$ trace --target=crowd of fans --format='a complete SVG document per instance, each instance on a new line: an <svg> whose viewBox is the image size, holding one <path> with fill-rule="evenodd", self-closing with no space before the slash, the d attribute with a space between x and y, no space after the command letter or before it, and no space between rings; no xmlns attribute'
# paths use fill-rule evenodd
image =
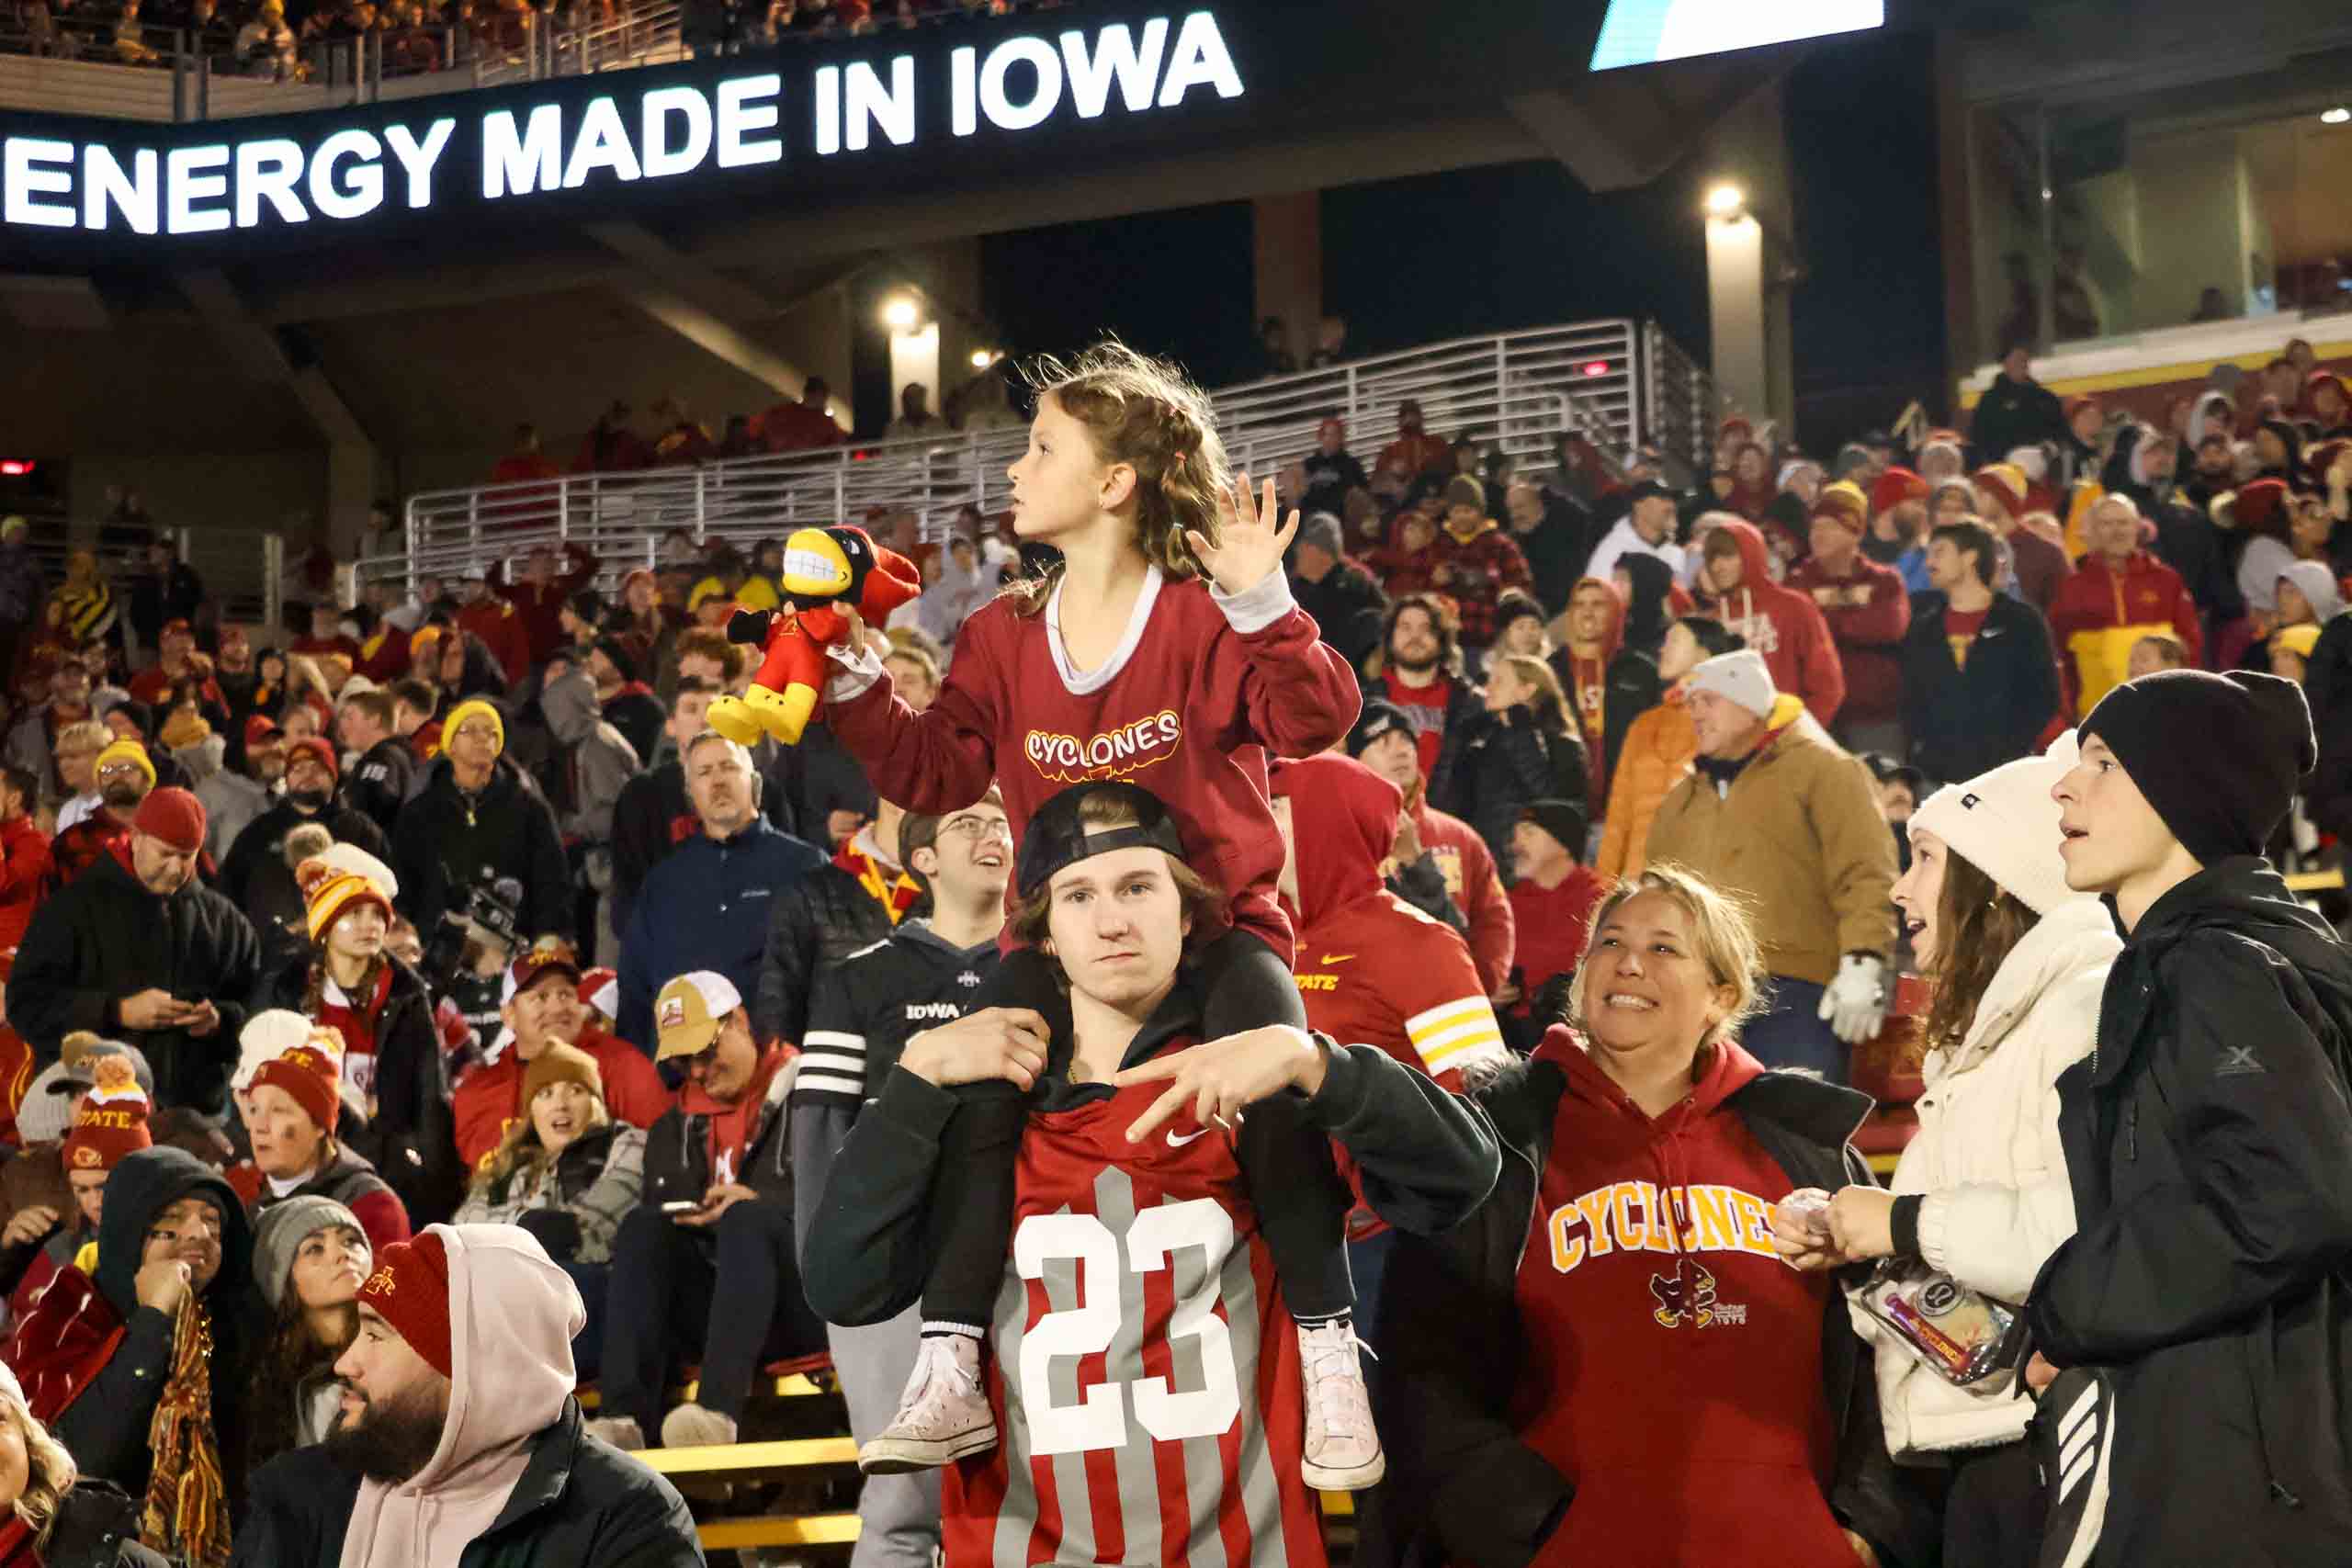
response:
<svg viewBox="0 0 2352 1568"><path fill-rule="evenodd" d="M654 7L639 0L10 0L0 11L0 50L150 66L166 65L182 51L239 74L300 82L356 69L348 53L338 68L327 64L333 49L367 40L378 51L379 74L395 76L524 59L539 35L572 36L646 19ZM787 45L794 39L862 35L968 15L982 16L1059 6L1065 0L681 0L680 39L696 53L728 53Z"/></svg>
<svg viewBox="0 0 2352 1568"><path fill-rule="evenodd" d="M740 745L706 720L754 673L742 626L792 597L785 537L739 548L675 533L607 595L583 547L304 605L282 637L223 621L165 543L118 581L81 551L54 583L0 522L0 657L14 705L0 761L0 1046L14 1061L0 1182L5 1414L34 1458L0 1562L58 1562L69 1492L175 1562L326 1561L342 1508L391 1542L513 1526L416 1499L484 1454L513 1482L594 1452L544 1526L553 1540L617 1509L694 1561L676 1495L603 1449L734 1442L763 1364L830 1352L866 1450L864 1562L984 1559L989 1512L1069 1532L1087 1467L1057 1472L1057 1503L1004 1467L998 1424L1041 1325L999 1302L1014 1213L1118 1224L1109 1175L1230 1211L1261 1274L1246 1353L1289 1370L1244 1379L1284 1495L1374 1485L1359 1556L1379 1562L1427 1530L1458 1561L1606 1560L1621 1533L1679 1519L1672 1561L1934 1562L1938 1529L2041 1530L2026 1415L1932 1378L1834 1284L1922 1258L2013 1318L2029 1300L2047 1372L2120 1359L2058 1168L2105 1155L2070 1138L2001 1209L2058 1071L2088 1051L2117 936L2061 852L2121 766L2195 865L2321 863L2352 829L2352 406L2340 376L2296 357L2156 428L2041 389L2021 350L1960 431L1868 436L1821 463L1735 417L1692 490L1644 451L1620 475L1572 435L1536 470L1405 405L1375 450L1339 418L1260 498L1223 483L1207 402L1150 361L1102 352L1042 399L1007 519L966 514L934 548L887 513L867 525L922 565L922 596L859 628L800 743ZM1888 1209L1843 1142L1868 1102L1843 1087L1856 1049L1880 1038L1906 962L1934 980L1929 1082L2001 1051L2012 1125L1970 1146L1983 1104L1928 1113ZM1756 1416L1658 1450L1626 1409L1747 1378ZM1702 1374L1641 1337L1688 1323L1787 1337ZM1222 1431L1213 1382L1138 1416L1153 1437ZM820 389L762 420L763 442L832 434ZM2263 1045L2276 1086L2343 1114L2344 1089ZM2201 683L2312 714L2317 772L2284 729ZM1886 1475L1963 1450L1933 1507ZM2315 920L2278 940L2314 975L2344 966ZM1719 1487L1691 1456L1758 1446L1756 1479ZM2339 1523L2344 1476L2270 1480ZM1512 1382L1608 1388L1532 1415ZM2173 693L2198 730L2169 737L2141 691ZM1066 1225L1020 1275L1090 1250ZM2104 1508L2151 1536L2120 1469ZM2014 955L2046 967L1994 1018ZM1056 456L1076 446L1107 476L1072 483ZM1589 1315L1624 1293L1641 1304L1620 1330ZM2030 1562L2016 1536L1963 1562ZM560 1396L593 1379L595 1419Z"/></svg>

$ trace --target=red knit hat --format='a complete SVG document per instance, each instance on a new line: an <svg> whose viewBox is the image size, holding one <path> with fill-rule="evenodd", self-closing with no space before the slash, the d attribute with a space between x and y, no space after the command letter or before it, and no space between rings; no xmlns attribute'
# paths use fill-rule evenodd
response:
<svg viewBox="0 0 2352 1568"><path fill-rule="evenodd" d="M1893 466L1884 471L1873 484L1870 499L1872 515L1882 513L1907 502L1928 500L1930 487L1921 475L1905 466Z"/></svg>
<svg viewBox="0 0 2352 1568"><path fill-rule="evenodd" d="M424 1360L445 1378L454 1378L449 1298L449 1269L445 1243L433 1227L412 1239L391 1244L376 1253L376 1268L358 1293L358 1302L381 1316Z"/></svg>
<svg viewBox="0 0 2352 1568"><path fill-rule="evenodd" d="M325 1134L332 1134L336 1130L341 1108L339 1059L344 1046L339 1032L330 1028L315 1029L309 1043L289 1049L260 1065L251 1078L252 1090L271 1084L289 1095Z"/></svg>
<svg viewBox="0 0 2352 1568"><path fill-rule="evenodd" d="M93 1059L94 1085L76 1110L71 1129L62 1145L61 1156L66 1170L112 1170L126 1156L153 1145L149 1125L150 1101L139 1085L130 1057L108 1054Z"/></svg>
<svg viewBox="0 0 2352 1568"><path fill-rule="evenodd" d="M287 761L289 772L298 758L308 754L320 761L332 779L339 780L340 764L334 747L322 736L306 736L290 743L287 749Z"/></svg>
<svg viewBox="0 0 2352 1568"><path fill-rule="evenodd" d="M160 840L181 853L196 853L203 848L207 829L207 815L203 805L193 794L182 788L167 787L151 791L141 804L131 824L134 831Z"/></svg>
<svg viewBox="0 0 2352 1568"><path fill-rule="evenodd" d="M2278 511L2288 495L2288 487L2283 480L2275 478L2255 479L2234 491L2215 497L2211 505L2211 515L2224 527L2245 526L2258 528L2265 526Z"/></svg>

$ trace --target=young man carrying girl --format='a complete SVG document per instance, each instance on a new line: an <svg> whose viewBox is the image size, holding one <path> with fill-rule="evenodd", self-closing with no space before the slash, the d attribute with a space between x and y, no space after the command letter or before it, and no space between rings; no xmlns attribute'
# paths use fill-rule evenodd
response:
<svg viewBox="0 0 2352 1568"><path fill-rule="evenodd" d="M1297 1436L1302 1369L1262 1205L1285 1194L1299 1164L1337 1138L1352 1155L1374 1212L1401 1229L1433 1232L1458 1223L1483 1201L1499 1165L1491 1129L1466 1103L1373 1045L1342 1047L1281 1025L1209 1037L1197 976L1179 972L1188 944L1214 929L1218 896L1184 861L1173 817L1140 788L1107 783L1069 790L1033 818L1023 843L1015 932L1049 956L1069 987L1070 1030L1046 1036L1033 1011L991 1008L914 1037L838 1153L804 1253L811 1303L834 1323L885 1322L921 1293L967 1173L949 1164L944 1133L971 1110L947 1089L965 1082L1007 1080L1027 1094L1015 1140L1014 1224L993 1262L983 1400L1005 1439L967 1455L943 1476L943 1538L949 1568L1028 1568L1029 1563L1227 1562L1237 1568L1322 1568L1323 1551ZM975 1376L970 1359L916 1374Z"/></svg>

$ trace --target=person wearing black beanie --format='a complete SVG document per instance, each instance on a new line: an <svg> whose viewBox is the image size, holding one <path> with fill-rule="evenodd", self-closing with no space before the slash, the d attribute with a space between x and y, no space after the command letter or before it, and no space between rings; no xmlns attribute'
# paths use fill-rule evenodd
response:
<svg viewBox="0 0 2352 1568"><path fill-rule="evenodd" d="M2316 760L2311 719L2300 687L2267 675L2174 671L2126 682L2099 701L2081 726L2081 762L2055 785L2068 886L2105 896L2126 940L2105 985L2091 1052L2058 1077L2059 1126L2078 1231L2049 1258L2024 1302L2040 1407L2032 1427L2051 1483L2045 1561L2102 1563L2336 1561L2352 1533L2352 1474L2341 1435L2352 1429L2352 1292L2342 1278L2352 1235L2352 955L2327 923L2301 905L2260 852Z"/></svg>
<svg viewBox="0 0 2352 1568"><path fill-rule="evenodd" d="M2081 726L2083 738L2100 737L2172 834L2200 866L2233 856L2260 855L2317 758L2311 712L2301 685L2271 675L2242 671L2222 674L2184 669L2161 671L2113 687L2093 708Z"/></svg>

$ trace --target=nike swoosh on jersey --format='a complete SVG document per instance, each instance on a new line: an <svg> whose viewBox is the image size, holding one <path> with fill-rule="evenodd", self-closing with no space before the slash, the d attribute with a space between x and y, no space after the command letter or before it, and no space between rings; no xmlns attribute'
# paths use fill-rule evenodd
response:
<svg viewBox="0 0 2352 1568"><path fill-rule="evenodd" d="M1172 1132L1167 1134L1167 1144L1172 1148L1182 1148L1205 1135L1208 1130L1204 1128L1197 1130L1192 1134L1181 1137Z"/></svg>
<svg viewBox="0 0 2352 1568"><path fill-rule="evenodd" d="M1319 965L1332 965L1350 961L1359 955L1352 953L1333 955L1328 954L1319 959Z"/></svg>

